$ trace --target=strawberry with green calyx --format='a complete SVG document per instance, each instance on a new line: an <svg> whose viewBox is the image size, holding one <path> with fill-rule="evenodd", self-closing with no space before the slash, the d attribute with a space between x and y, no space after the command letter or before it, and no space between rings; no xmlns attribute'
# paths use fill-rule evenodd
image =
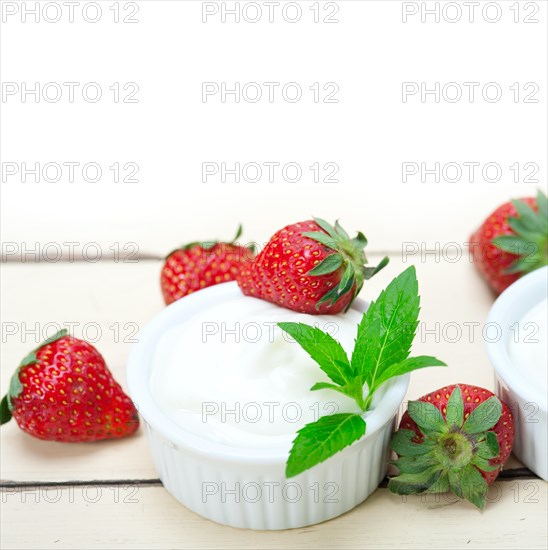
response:
<svg viewBox="0 0 548 550"><path fill-rule="evenodd" d="M93 346L86 342L69 336L66 330L61 330L25 357L11 378L8 393L0 403L0 424L6 423L13 417L22 430L37 438L63 442L77 442L119 438L135 433L139 425L137 411L133 403L114 379L103 358Z"/></svg>
<svg viewBox="0 0 548 550"><path fill-rule="evenodd" d="M539 191L536 198L525 198L505 203L494 211L471 237L469 244L474 264L495 292L500 293L523 275L548 264L548 199L543 192Z"/></svg>
<svg viewBox="0 0 548 550"><path fill-rule="evenodd" d="M377 267L366 267L366 259L364 251L368 239L360 232L352 239L337 221L334 226L319 218L314 219L289 225L275 233L255 260L244 267L237 278L238 283L244 294L272 302L286 308L309 314L337 313L346 311L362 288L364 281L370 279L388 263L388 258L384 258Z"/></svg>
<svg viewBox="0 0 548 550"><path fill-rule="evenodd" d="M254 258L254 245L242 246L235 243L242 233L242 226L240 225L234 238L229 242L212 241L208 242L193 242L173 251L167 256L161 272L161 286L164 300L167 305L191 293L216 284L235 280L242 267Z"/></svg>
<svg viewBox="0 0 548 550"><path fill-rule="evenodd" d="M510 408L488 390L474 386L461 384L445 387L422 397L417 401L411 401L390 444L399 457L394 463L400 473L390 479L388 488L393 492L402 495L452 492L461 498L466 498L482 510L484 506L489 484L493 483L511 452L514 438L514 421Z"/></svg>

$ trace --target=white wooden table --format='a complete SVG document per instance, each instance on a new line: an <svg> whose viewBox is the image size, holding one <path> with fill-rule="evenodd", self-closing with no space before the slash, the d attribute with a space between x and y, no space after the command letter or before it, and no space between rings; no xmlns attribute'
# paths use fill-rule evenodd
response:
<svg viewBox="0 0 548 550"><path fill-rule="evenodd" d="M159 288L160 258L178 245L198 239L228 238L242 221L246 239L262 243L281 226L316 215L367 234L371 263L388 253L392 263L364 287L363 297L372 298L412 261L417 267L422 299L421 323L413 353L438 356L450 366L413 372L407 399L415 398L444 384L466 382L493 388L493 373L484 349L481 329L494 298L469 263L465 245L470 233L491 210L509 198L531 195L546 182L546 0L520 7L514 0L499 0L504 16L499 24L490 24L477 8L477 24L459 23L421 23L418 14L407 24L402 19L402 1L338 1L340 25L315 24L312 14L321 2L303 0L303 24L262 24L203 23L202 0L98 1L103 7L101 22L87 24L81 9L96 2L77 2L75 25L68 21L35 23L15 12L1 28L2 80L25 83L79 82L76 102L69 101L67 87L59 103L13 95L2 103L2 160L21 164L79 162L76 180L70 183L66 169L59 183L14 174L1 189L1 226L6 256L0 264L2 333L0 387L3 396L14 368L32 348L58 327L70 325L75 336L94 341L117 379L125 386L125 363L136 330L164 307ZM19 430L14 421L0 428L1 549L32 548L327 548L467 548L547 548L548 486L512 457L492 491L485 512L456 500L394 496L382 485L365 503L341 517L317 526L281 532L242 531L214 524L183 508L162 488L152 464L143 430L125 440L87 444L63 444L36 440ZM300 82L308 99L297 105L283 101L261 103L202 101L202 85L211 82ZM259 184L203 182L203 163L299 163L306 175L297 183L262 180ZM402 83L498 83L505 89L501 102L475 101L422 102L419 94L406 103L402 99ZM402 162L432 165L500 163L503 176L493 184L478 172L473 182L465 174L462 179L402 178ZM337 162L339 184L312 183L311 164ZM338 83L340 104L313 102L310 84ZM114 179L112 165L138 164L138 184ZM104 170L100 182L82 181L81 166L93 161ZM82 100L83 84L94 82L102 86L103 99L95 103ZM132 102L118 101L112 94L126 83L140 88ZM524 94L537 82L539 103L524 102ZM62 248L63 258L47 262L44 256L56 254L55 244ZM138 5L137 24L123 24ZM538 180L527 178L536 162ZM103 259L92 262L98 246ZM539 24L520 24L537 16ZM67 243L75 243L73 262ZM402 258L403 247L415 255ZM516 104L516 84L522 95Z"/></svg>
<svg viewBox="0 0 548 550"><path fill-rule="evenodd" d="M254 532L217 525L185 509L164 490L155 473L142 429L136 436L124 440L91 444L63 444L36 440L21 432L13 421L1 428L2 501L1 506L2 548L382 548L546 548L548 499L547 485L512 457L499 481L492 488L486 509L481 513L471 505L449 497L401 497L390 494L383 484L366 502L341 517L319 525L282 532ZM106 260L98 263L80 262L35 263L7 262L2 264L3 337L1 381L3 394L14 366L43 335L34 332L48 329L47 323L74 323L74 336L99 337L96 343L118 380L125 384L125 362L135 327L142 327L163 305L158 286L160 259L141 259L133 263ZM375 297L388 281L412 261L417 267L422 299L421 324L413 351L432 354L446 361L449 367L414 372L407 398L414 398L441 385L454 382L468 382L493 388L493 374L482 343L481 326L469 335L466 328L476 321L483 324L493 299L464 254L461 261L453 263L441 257L416 255L403 261L401 250L392 249L390 266L367 285L364 296ZM371 263L380 258L380 253L370 254ZM463 331L461 338L456 337L459 326Z"/></svg>

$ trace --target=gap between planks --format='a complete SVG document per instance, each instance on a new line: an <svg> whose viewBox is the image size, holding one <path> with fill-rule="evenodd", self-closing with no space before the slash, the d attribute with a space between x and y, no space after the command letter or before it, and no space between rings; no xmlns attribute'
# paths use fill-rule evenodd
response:
<svg viewBox="0 0 548 550"><path fill-rule="evenodd" d="M0 482L0 490L10 489L14 489L23 491L28 490L33 490L39 487L67 487L90 486L125 486L129 485L146 486L162 486L162 481L156 477L151 479L131 479L109 480L97 480L81 481L77 480L57 482L38 481L34 482L30 481L21 482L9 481ZM529 480L541 479L526 467L502 471L498 476L497 481ZM379 488L386 488L388 484L388 479L386 476L379 485Z"/></svg>

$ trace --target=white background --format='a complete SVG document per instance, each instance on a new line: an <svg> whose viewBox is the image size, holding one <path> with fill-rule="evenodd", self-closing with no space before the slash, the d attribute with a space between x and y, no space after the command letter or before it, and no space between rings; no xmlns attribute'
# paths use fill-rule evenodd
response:
<svg viewBox="0 0 548 550"><path fill-rule="evenodd" d="M49 242L99 242L107 254L112 243L136 242L140 253L161 255L188 240L230 237L239 221L244 223L247 239L262 242L281 226L316 215L332 220L340 218L348 230L363 229L373 250L400 250L402 241L463 243L485 215L486 196L492 197L492 208L508 198L527 195L546 185L547 2L478 2L471 21L467 2L338 1L316 3L321 22L314 23L313 1L299 1L302 15L295 24L284 20L281 1L274 9L274 22L269 23L267 4L258 2L263 14L259 23L237 22L232 14L221 20L221 4L232 10L236 2L217 2L219 12L204 19L202 1L150 1L135 2L98 1L102 14L95 24L84 20L96 18L96 8L88 2L74 3L74 23L69 22L69 7L60 2L32 2L3 2L1 37L2 103L2 234L9 253ZM284 182L279 168L274 182L235 183L232 175L223 184L218 176L202 182L202 163L296 162L304 171L300 182ZM78 167L75 182L67 184L68 168L57 183L35 182L32 174L22 183L21 162L29 166L68 162L98 163L104 172L99 183L85 182ZM278 82L274 103L265 98L256 103L212 96L203 102L202 83ZM435 181L430 174L422 184L419 173L402 182L402 162L435 164L458 163L464 171L460 182ZM428 94L423 102L419 93L402 100L404 81L430 87L456 82L464 92L461 100L453 103ZM338 164L337 183L313 182L309 166L316 162ZM338 103L315 103L309 85L336 82ZM53 83L64 93L56 103L21 92L24 84L29 88ZM137 183L113 183L112 164L138 164ZM295 104L283 100L280 89L288 81L300 84L304 96ZM83 99L81 88L91 81L100 84L103 96L96 104ZM492 104L482 98L482 88L490 81L501 87L502 97ZM491 161L502 168L499 182L486 182L480 170ZM137 83L136 103L124 103L124 84ZM524 183L526 162L538 165L537 182ZM463 163L481 163L471 184ZM478 82L474 101L469 101L464 82ZM439 10L439 23L431 13L421 22L421 7ZM79 82L71 104L65 82ZM538 88L536 103L524 103L526 93ZM509 167L516 162L522 167L517 184ZM116 103L110 85L120 83L121 95ZM518 102L510 86L517 82L521 90ZM336 7L335 23L322 22ZM30 12L37 3L40 10L40 21ZM449 23L462 10L460 21ZM124 16L139 22L122 23ZM20 172L10 176L14 164ZM244 13L253 18L253 7Z"/></svg>

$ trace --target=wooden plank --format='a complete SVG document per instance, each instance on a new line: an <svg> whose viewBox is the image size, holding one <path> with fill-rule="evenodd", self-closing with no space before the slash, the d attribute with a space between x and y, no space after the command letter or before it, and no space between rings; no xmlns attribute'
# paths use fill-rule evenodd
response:
<svg viewBox="0 0 548 550"><path fill-rule="evenodd" d="M133 264L115 262L38 264L4 264L3 270L2 302L3 306L3 342L1 354L1 386L4 393L13 369L36 343L37 335L29 333L37 323L41 332L47 329L46 322L75 323L75 336L81 336L86 326L95 323L101 328L101 336L96 344L118 380L125 385L125 360L131 344L123 341L132 334L123 328L127 322L141 327L163 307L158 281L160 263L156 261L140 261ZM484 349L481 328L493 298L464 255L456 264L428 255L424 264L419 255L413 259L417 266L422 301L421 322L413 353L435 355L449 364L447 368L426 369L413 374L407 398L415 398L444 384L466 382L493 388L493 373ZM2 479L15 482L87 480L146 479L156 478L142 430L134 437L124 440L94 444L63 444L36 440L21 432L13 421L1 428L1 444ZM387 269L367 283L362 295L367 299L375 298L387 282L411 263L393 254ZM118 323L120 336L117 342L111 327ZM379 257L371 254L370 262L378 261ZM517 460L508 467L521 467ZM8 328L19 331L8 335Z"/></svg>
<svg viewBox="0 0 548 550"><path fill-rule="evenodd" d="M241 530L219 525L204 519L180 505L161 486L98 487L94 486L32 489L25 491L3 491L1 508L2 546L3 550L14 549L75 548L87 549L104 548L161 549L176 548L273 549L296 548L335 549L454 549L460 548L505 549L520 548L545 549L547 536L546 509L548 501L547 483L539 480L499 481L492 488L489 503L482 513L466 502L458 501L448 495L421 497L402 497L393 495L386 489L379 489L360 506L334 520L306 528L276 532Z"/></svg>

